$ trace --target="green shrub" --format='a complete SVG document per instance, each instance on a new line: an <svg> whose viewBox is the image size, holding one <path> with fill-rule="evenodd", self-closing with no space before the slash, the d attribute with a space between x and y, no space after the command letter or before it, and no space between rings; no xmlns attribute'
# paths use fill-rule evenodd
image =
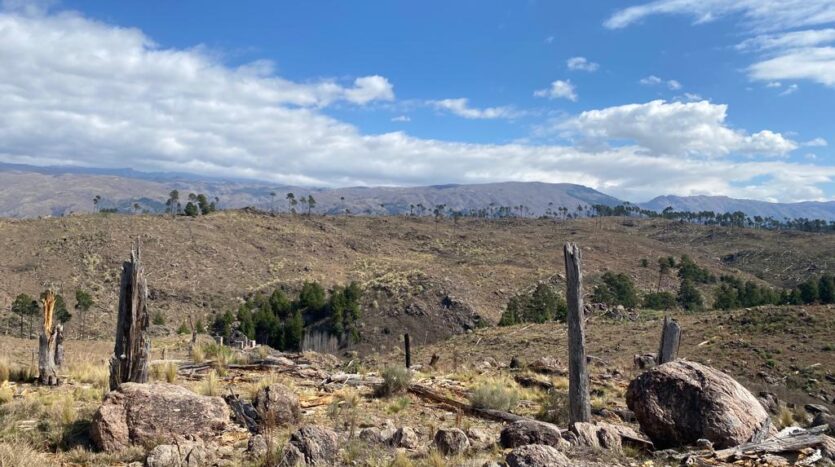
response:
<svg viewBox="0 0 835 467"><path fill-rule="evenodd" d="M412 375L410 371L404 367L398 366L387 366L382 372L383 384L378 388L377 392L378 396L386 397L404 391L410 386Z"/></svg>
<svg viewBox="0 0 835 467"><path fill-rule="evenodd" d="M499 324L503 326L530 322L541 323L552 320L565 321L567 313L567 304L563 297L556 291L554 287L540 282L532 293L524 293L513 296L509 301L505 311L502 315Z"/></svg>
<svg viewBox="0 0 835 467"><path fill-rule="evenodd" d="M153 316L152 317L152 324L157 325L165 325L165 318L162 312L158 310L158 311L154 312Z"/></svg>
<svg viewBox="0 0 835 467"><path fill-rule="evenodd" d="M616 274L611 272L605 272L602 277L603 284L596 286L593 293L593 300L598 303L604 303L610 305L622 305L625 307L635 307L638 302L637 296L634 284L630 277L625 274L621 273Z"/></svg>
<svg viewBox="0 0 835 467"><path fill-rule="evenodd" d="M684 279L681 283L677 297L678 304L684 309L690 311L699 311L704 309L704 301L700 292L690 280Z"/></svg>
<svg viewBox="0 0 835 467"><path fill-rule="evenodd" d="M564 392L554 390L550 390L542 397L540 409L536 417L539 420L563 426L569 424L568 394Z"/></svg>
<svg viewBox="0 0 835 467"><path fill-rule="evenodd" d="M645 295L643 299L643 307L647 309L658 310L668 310L674 308L676 305L676 296L669 292L653 292Z"/></svg>
<svg viewBox="0 0 835 467"><path fill-rule="evenodd" d="M473 407L486 409L499 410L508 412L515 408L519 400L519 395L516 389L506 381L487 381L476 386L469 397L470 402Z"/></svg>

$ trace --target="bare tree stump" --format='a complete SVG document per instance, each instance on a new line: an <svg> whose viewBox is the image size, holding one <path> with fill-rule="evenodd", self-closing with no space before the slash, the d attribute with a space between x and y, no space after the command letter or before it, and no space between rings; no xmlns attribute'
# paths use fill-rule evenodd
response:
<svg viewBox="0 0 835 467"><path fill-rule="evenodd" d="M404 336L405 363L406 368L409 369L411 366L411 355L410 340L410 336L407 332Z"/></svg>
<svg viewBox="0 0 835 467"><path fill-rule="evenodd" d="M566 294L568 309L567 319L568 331L569 371L569 417L570 423L591 421L591 412L589 399L588 376L586 365L584 325L584 313L582 289L582 264L581 251L577 245L572 243L566 243L564 248L567 288Z"/></svg>
<svg viewBox="0 0 835 467"><path fill-rule="evenodd" d="M657 355L657 364L663 364L677 359L677 355L680 345L681 329L678 323L665 315L659 351Z"/></svg>
<svg viewBox="0 0 835 467"><path fill-rule="evenodd" d="M39 382L44 385L54 386L58 384L58 371L63 361L63 329L61 325L54 322L55 293L51 290L47 290L42 300L43 312L43 327L39 337L39 354L38 358L39 378Z"/></svg>
<svg viewBox="0 0 835 467"><path fill-rule="evenodd" d="M131 260L124 263L121 279L119 304L114 352L110 360L110 389L115 390L122 382L132 382L143 383L147 382L150 347L150 338L146 334L150 321L147 306L148 291L141 260L140 243L138 238L135 245L131 252Z"/></svg>

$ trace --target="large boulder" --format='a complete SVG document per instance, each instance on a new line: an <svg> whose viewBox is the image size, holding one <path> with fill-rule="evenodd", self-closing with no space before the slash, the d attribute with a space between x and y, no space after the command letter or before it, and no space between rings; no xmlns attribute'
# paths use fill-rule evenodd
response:
<svg viewBox="0 0 835 467"><path fill-rule="evenodd" d="M439 451L445 455L452 455L452 456L464 453L470 448L470 443L468 437L462 430L455 428L444 429L442 428L437 431L434 437L434 442Z"/></svg>
<svg viewBox="0 0 835 467"><path fill-rule="evenodd" d="M401 427L395 431L389 440L389 443L394 447L408 449L414 449L418 448L420 441L419 437L415 431L415 430L409 427Z"/></svg>
<svg viewBox="0 0 835 467"><path fill-rule="evenodd" d="M508 425L503 428L500 435L500 443L503 448L514 448L525 445L536 444L546 445L554 447L559 446L563 440L559 428L552 424L548 423L531 420L519 420Z"/></svg>
<svg viewBox="0 0 835 467"><path fill-rule="evenodd" d="M91 439L98 448L107 452L114 452L135 444L144 445L157 443L161 440L190 436L205 438L215 435L227 429L230 424L230 412L222 398L198 395L183 387L165 383L144 384L134 383L123 383L120 387L108 394L93 417L91 428Z"/></svg>
<svg viewBox="0 0 835 467"><path fill-rule="evenodd" d="M335 465L339 448L338 441L338 435L330 429L318 426L306 426L293 433L284 449L280 465L289 467L302 465L326 466Z"/></svg>
<svg viewBox="0 0 835 467"><path fill-rule="evenodd" d="M630 383L626 395L627 405L634 413L642 429L659 448L694 444L698 439L708 439L719 450L751 441L762 441L772 429L768 413L752 394L727 374L701 364L684 360L677 360L656 367L642 374Z"/></svg>
<svg viewBox="0 0 835 467"><path fill-rule="evenodd" d="M556 449L550 446L533 444L516 448L506 456L505 461L509 467L569 467L572 465L570 461L566 456Z"/></svg>
<svg viewBox="0 0 835 467"><path fill-rule="evenodd" d="M210 457L202 440L186 440L173 444L168 444L158 445L151 450L148 455L145 462L145 467L201 467L210 464Z"/></svg>
<svg viewBox="0 0 835 467"><path fill-rule="evenodd" d="M253 403L262 424L273 426L283 426L299 422L301 412L299 400L295 393L286 387L280 384L272 384L263 388L259 389Z"/></svg>

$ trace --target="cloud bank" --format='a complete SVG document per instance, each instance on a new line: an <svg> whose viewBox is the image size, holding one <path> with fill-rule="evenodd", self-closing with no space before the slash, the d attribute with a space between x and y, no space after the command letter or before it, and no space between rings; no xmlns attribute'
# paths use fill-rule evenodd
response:
<svg viewBox="0 0 835 467"><path fill-rule="evenodd" d="M190 172L204 175L261 179L280 183L322 186L472 183L512 180L580 183L635 201L661 194L722 194L788 201L824 197L819 185L833 182L835 167L758 158L754 155L781 156L797 144L773 131L746 132L729 127L726 107L705 102L683 103L651 102L588 111L570 118L561 130L598 143L593 149L565 144L479 144L418 138L403 132L364 135L357 127L327 115L329 105L363 106L395 100L394 88L387 78L372 73L346 80L291 81L278 76L268 61L231 68L200 48L174 49L161 47L139 30L112 26L73 13L11 12L0 13L0 158L5 162L134 168L140 170ZM501 108L476 109L460 99L439 101L441 109L475 119L500 115ZM543 97L577 99L572 83L557 81L542 93ZM751 158L733 157L731 153L748 154Z"/></svg>

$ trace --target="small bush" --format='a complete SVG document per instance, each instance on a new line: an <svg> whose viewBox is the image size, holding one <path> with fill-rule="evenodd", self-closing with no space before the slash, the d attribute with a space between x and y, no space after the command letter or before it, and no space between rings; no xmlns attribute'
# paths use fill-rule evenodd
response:
<svg viewBox="0 0 835 467"><path fill-rule="evenodd" d="M396 414L404 410L409 406L411 401L408 397L400 397L386 407L387 412L394 414Z"/></svg>
<svg viewBox="0 0 835 467"><path fill-rule="evenodd" d="M603 284L596 286L593 293L593 300L598 303L604 303L610 305L622 305L625 307L635 307L637 304L637 296L634 284L631 278L627 275L622 273L616 274L612 272L605 272L602 277Z"/></svg>
<svg viewBox="0 0 835 467"><path fill-rule="evenodd" d="M160 311L155 311L152 317L152 324L157 325L165 325L165 318L162 312Z"/></svg>
<svg viewBox="0 0 835 467"><path fill-rule="evenodd" d="M669 292L655 292L653 293L648 293L644 296L643 303L643 308L654 310L668 310L676 307L676 296Z"/></svg>
<svg viewBox="0 0 835 467"><path fill-rule="evenodd" d="M202 348L198 346L194 346L191 350L190 354L191 358L194 363L202 363L205 359L205 354Z"/></svg>
<svg viewBox="0 0 835 467"><path fill-rule="evenodd" d="M177 333L180 335L188 334L191 332L190 331L188 327L185 323L181 323L181 324L177 330Z"/></svg>
<svg viewBox="0 0 835 467"><path fill-rule="evenodd" d="M11 373L11 366L7 357L2 357L0 360L0 383L8 381L10 377Z"/></svg>
<svg viewBox="0 0 835 467"><path fill-rule="evenodd" d="M471 405L476 408L493 409L493 410L510 411L515 408L519 400L519 396L517 390L504 381L487 381L476 386L469 397Z"/></svg>
<svg viewBox="0 0 835 467"><path fill-rule="evenodd" d="M198 393L202 395L209 396L218 396L220 393L220 384L218 375L215 370L210 370L206 376L206 378L202 381L198 387Z"/></svg>
<svg viewBox="0 0 835 467"><path fill-rule="evenodd" d="M0 404L4 404L12 401L14 397L14 391L9 384L7 380L0 385Z"/></svg>
<svg viewBox="0 0 835 467"><path fill-rule="evenodd" d="M566 392L551 390L541 399L541 408L537 415L537 419L558 425L567 425L569 421L568 396Z"/></svg>
<svg viewBox="0 0 835 467"><path fill-rule="evenodd" d="M404 367L396 366L385 367L382 373L383 383L378 389L377 395L387 397L391 395L405 391L410 386L412 375L410 371Z"/></svg>

